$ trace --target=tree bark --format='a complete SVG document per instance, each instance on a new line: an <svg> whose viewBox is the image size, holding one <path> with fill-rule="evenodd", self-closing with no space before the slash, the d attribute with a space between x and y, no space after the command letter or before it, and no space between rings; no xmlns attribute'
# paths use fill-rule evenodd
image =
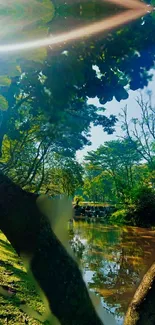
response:
<svg viewBox="0 0 155 325"><path fill-rule="evenodd" d="M148 271L143 278L137 290L131 303L130 304L125 318L124 325L154 325L155 323L155 303L154 305L155 297L155 264L154 262Z"/></svg>
<svg viewBox="0 0 155 325"><path fill-rule="evenodd" d="M20 257L25 256L30 257L30 270L35 280L47 298L51 312L57 317L61 325L102 325L102 322L96 313L95 309L90 298L85 284L77 264L68 254L65 249L55 235L51 228L49 220L43 215L39 211L36 204L36 200L38 195L26 192L0 172L0 228L6 236Z"/></svg>

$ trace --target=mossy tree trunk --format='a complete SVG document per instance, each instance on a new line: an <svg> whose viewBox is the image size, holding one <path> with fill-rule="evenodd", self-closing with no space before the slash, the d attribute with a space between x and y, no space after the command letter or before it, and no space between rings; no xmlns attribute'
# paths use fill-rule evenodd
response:
<svg viewBox="0 0 155 325"><path fill-rule="evenodd" d="M40 213L36 204L37 195L27 192L23 190L0 172L0 228L6 236L16 251L21 257L26 255L30 257L30 270L35 280L45 295L48 301L50 309L58 319L62 325L101 325L102 323L97 315L89 296L88 292L80 271L76 263L68 254L53 232L50 224L47 218Z"/></svg>

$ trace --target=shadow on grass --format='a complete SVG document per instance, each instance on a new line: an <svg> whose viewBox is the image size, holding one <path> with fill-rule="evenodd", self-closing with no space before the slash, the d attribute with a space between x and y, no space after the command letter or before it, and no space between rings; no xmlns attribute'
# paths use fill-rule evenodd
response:
<svg viewBox="0 0 155 325"><path fill-rule="evenodd" d="M10 271L11 272L17 276L22 280L23 276L24 278L28 276L27 275L26 271L21 270L12 265L11 263L3 261L4 260L0 260L0 266L5 268L6 271Z"/></svg>
<svg viewBox="0 0 155 325"><path fill-rule="evenodd" d="M0 239L0 248L2 246L11 253L16 255L17 256L18 256L14 249L9 242L6 241L2 239Z"/></svg>
<svg viewBox="0 0 155 325"><path fill-rule="evenodd" d="M34 317L22 310L20 306L30 306L32 310L36 310L41 307L41 314L42 312L42 308L44 309L42 302L34 284L28 273L27 273L21 258L18 256L14 249L0 231L0 306L0 324L7 321L10 325L15 324L25 324L25 320L23 320L23 317L27 319L31 318L31 322ZM36 324L36 322L33 323Z"/></svg>

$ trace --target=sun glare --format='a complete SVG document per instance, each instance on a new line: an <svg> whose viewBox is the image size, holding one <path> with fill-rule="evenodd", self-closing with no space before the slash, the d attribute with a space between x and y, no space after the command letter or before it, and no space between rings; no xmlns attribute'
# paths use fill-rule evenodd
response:
<svg viewBox="0 0 155 325"><path fill-rule="evenodd" d="M153 7L147 5L137 0L107 0L105 1L110 2L123 6L126 10L124 12L102 20L96 22L88 25L84 27L77 28L72 31L68 32L55 36L51 36L37 40L18 43L6 44L0 45L0 53L8 52L12 52L32 49L49 46L55 46L62 43L70 42L77 39L92 36L98 33L103 33L109 30L116 28L121 25L126 24L138 18L143 16L149 12L153 11Z"/></svg>

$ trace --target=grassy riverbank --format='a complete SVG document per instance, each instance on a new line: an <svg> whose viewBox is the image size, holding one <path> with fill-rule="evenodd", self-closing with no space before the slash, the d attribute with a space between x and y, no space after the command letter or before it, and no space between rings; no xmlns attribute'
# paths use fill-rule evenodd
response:
<svg viewBox="0 0 155 325"><path fill-rule="evenodd" d="M42 313L44 309L43 305L31 282L28 277L24 267L21 261L9 243L4 235L0 231L0 307L0 324L6 324L10 325L17 324L22 324L37 325L41 323L33 319L28 316L22 311L20 309L20 304L25 304L38 311Z"/></svg>

